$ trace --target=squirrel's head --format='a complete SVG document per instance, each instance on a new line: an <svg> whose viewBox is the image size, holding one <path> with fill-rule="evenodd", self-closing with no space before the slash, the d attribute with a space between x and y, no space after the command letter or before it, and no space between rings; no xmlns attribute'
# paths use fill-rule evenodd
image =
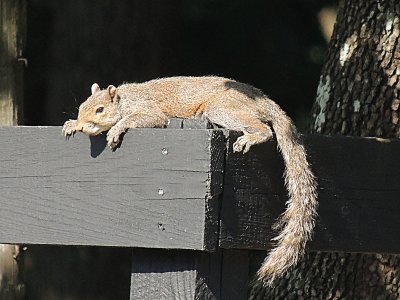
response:
<svg viewBox="0 0 400 300"><path fill-rule="evenodd" d="M119 102L120 98L118 94L116 86L110 85L106 90L101 90L98 84L94 83L91 88L92 95L84 102L80 105L78 114L76 130L92 136L108 130L118 122L121 118L121 114L119 108Z"/></svg>

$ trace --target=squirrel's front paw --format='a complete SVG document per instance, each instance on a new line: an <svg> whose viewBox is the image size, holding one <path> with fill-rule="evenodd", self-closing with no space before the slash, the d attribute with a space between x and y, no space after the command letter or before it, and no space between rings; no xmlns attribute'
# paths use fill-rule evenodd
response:
<svg viewBox="0 0 400 300"><path fill-rule="evenodd" d="M65 122L62 129L62 135L68 138L69 137L72 135L74 135L76 131L76 120L69 120Z"/></svg>
<svg viewBox="0 0 400 300"><path fill-rule="evenodd" d="M114 126L108 131L106 139L107 141L107 145L114 151L117 149L120 144L121 140L121 135L125 133L125 129L118 126Z"/></svg>

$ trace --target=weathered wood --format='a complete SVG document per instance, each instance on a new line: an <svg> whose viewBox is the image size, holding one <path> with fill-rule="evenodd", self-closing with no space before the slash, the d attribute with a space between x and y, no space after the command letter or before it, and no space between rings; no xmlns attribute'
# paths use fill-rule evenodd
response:
<svg viewBox="0 0 400 300"><path fill-rule="evenodd" d="M0 242L50 244L123 246L214 250L218 240L219 220L221 221L219 243L222 248L251 249L267 249L276 233L271 230L271 226L282 211L287 198L282 178L283 164L274 142L256 146L246 155L232 153L232 144L238 134L231 131L224 172L224 131L199 129L182 130L162 129L140 129L128 131L121 148L114 153L105 148L104 138L91 138L91 147L86 136L78 133L74 140L64 141L60 134L60 128L0 127L0 187L2 192L0 196ZM305 136L305 142L313 168L319 183L319 217L314 240L310 245L311 249L327 251L374 252L400 253L400 246L393 237L400 233L398 195L400 188L400 165L393 159L400 150L400 140L385 141L363 138L312 136ZM218 198L223 186L223 201L221 211Z"/></svg>
<svg viewBox="0 0 400 300"><path fill-rule="evenodd" d="M219 251L215 253L202 253L195 251L162 251L142 250L134 249L132 255L131 299L231 299L246 299L248 274L248 251L232 250L224 250L223 253ZM205 233L212 233L204 238L208 241L213 245L219 241L213 240L218 237L219 219L213 217L219 214L219 195L222 191L213 191L214 197L207 202L206 211L212 212L206 215L210 218L206 223L207 229ZM213 125L203 120L193 120L171 119L166 128L185 129L202 129L213 128ZM223 164L211 166L213 179L217 188L222 187L223 174L222 170ZM225 142L221 134L219 138L211 140L211 149L219 149L224 148ZM218 151L215 155L220 157L215 161L224 162L224 152ZM218 144L213 147L213 143Z"/></svg>
<svg viewBox="0 0 400 300"><path fill-rule="evenodd" d="M163 299L167 300L172 299L220 299L221 263L221 256L220 252L208 253L210 252L169 250L135 249L132 253L131 300L135 299L139 300L144 299Z"/></svg>
<svg viewBox="0 0 400 300"><path fill-rule="evenodd" d="M222 251L210 252L171 250L165 251L161 250L141 249L133 249L132 254L131 299L199 299L232 300L247 299L247 290L249 270L249 251L226 249Z"/></svg>
<svg viewBox="0 0 400 300"><path fill-rule="evenodd" d="M224 178L224 190L221 211L220 246L224 248L231 248L268 249L270 242L274 235L271 226L276 221L276 217L283 211L286 192L282 181L283 163L281 157L277 151L275 142L267 143L260 145L253 146L250 152L245 155L232 152L232 144L240 134L232 132L229 137Z"/></svg>
<svg viewBox="0 0 400 300"><path fill-rule="evenodd" d="M225 164L225 151L221 151L221 149L225 149L226 141L224 136L228 134L228 130L223 130L214 136L216 137L210 140L210 151L212 152L213 162L210 167L211 182L214 182L211 186L214 190L211 191L211 195L207 195L206 208L206 219L205 226L206 226L204 239L207 249L212 250L218 245L219 227L220 194L222 194L223 186L223 171ZM174 118L169 120L166 128L179 129L210 129L218 127L204 119L182 119Z"/></svg>
<svg viewBox="0 0 400 300"><path fill-rule="evenodd" d="M398 196L400 191L400 162L392 159L400 154L400 140L381 140L372 138L334 137L308 135L304 137L310 160L319 184L319 216L314 239L310 246L312 250L330 251L400 253L400 243L396 238L400 233L400 201ZM282 177L283 171L283 163L274 142L256 146L246 156L232 153L232 144L237 134L232 133L229 142L229 148L226 161L223 203L222 201L220 247L227 248L267 249L271 247L271 238L277 234L270 229L284 208L284 204L287 199Z"/></svg>
<svg viewBox="0 0 400 300"><path fill-rule="evenodd" d="M218 228L218 210L208 209L215 206L216 196L221 191L222 177L222 162L216 161L221 159L225 150L221 143L222 133L205 130L134 129L125 135L122 147L113 153L105 148L104 137L92 138L91 151L87 136L78 133L73 140L65 141L61 134L61 127L36 128L32 127L0 127L0 134L0 207L0 242L10 243L120 246L191 249L213 249L217 240Z"/></svg>
<svg viewBox="0 0 400 300"><path fill-rule="evenodd" d="M23 94L24 89L23 84L23 73L26 61L22 57L26 39L26 0L0 0L0 90L0 125L14 125L21 124L23 120L22 112Z"/></svg>

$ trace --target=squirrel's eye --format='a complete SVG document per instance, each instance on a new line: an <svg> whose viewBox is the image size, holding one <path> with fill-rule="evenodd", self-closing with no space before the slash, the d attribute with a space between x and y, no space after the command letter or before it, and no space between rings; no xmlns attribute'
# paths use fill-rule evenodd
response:
<svg viewBox="0 0 400 300"><path fill-rule="evenodd" d="M98 107L96 110L96 114L99 114L103 112L104 111L104 107Z"/></svg>

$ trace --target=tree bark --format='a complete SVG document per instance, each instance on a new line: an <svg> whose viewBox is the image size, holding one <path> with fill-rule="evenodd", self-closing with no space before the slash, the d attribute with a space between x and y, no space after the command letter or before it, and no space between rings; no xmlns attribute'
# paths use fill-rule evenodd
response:
<svg viewBox="0 0 400 300"><path fill-rule="evenodd" d="M384 138L398 138L400 134L399 110L400 100L400 47L399 43L400 25L400 4L399 0L365 1L344 0L340 3L338 15L328 53L321 75L313 111L313 121L310 129L312 133L360 136L376 136ZM266 289L256 286L250 292L250 299L396 299L400 299L400 260L399 256L383 254L319 253L308 253L302 262L297 266L281 281L275 289Z"/></svg>

